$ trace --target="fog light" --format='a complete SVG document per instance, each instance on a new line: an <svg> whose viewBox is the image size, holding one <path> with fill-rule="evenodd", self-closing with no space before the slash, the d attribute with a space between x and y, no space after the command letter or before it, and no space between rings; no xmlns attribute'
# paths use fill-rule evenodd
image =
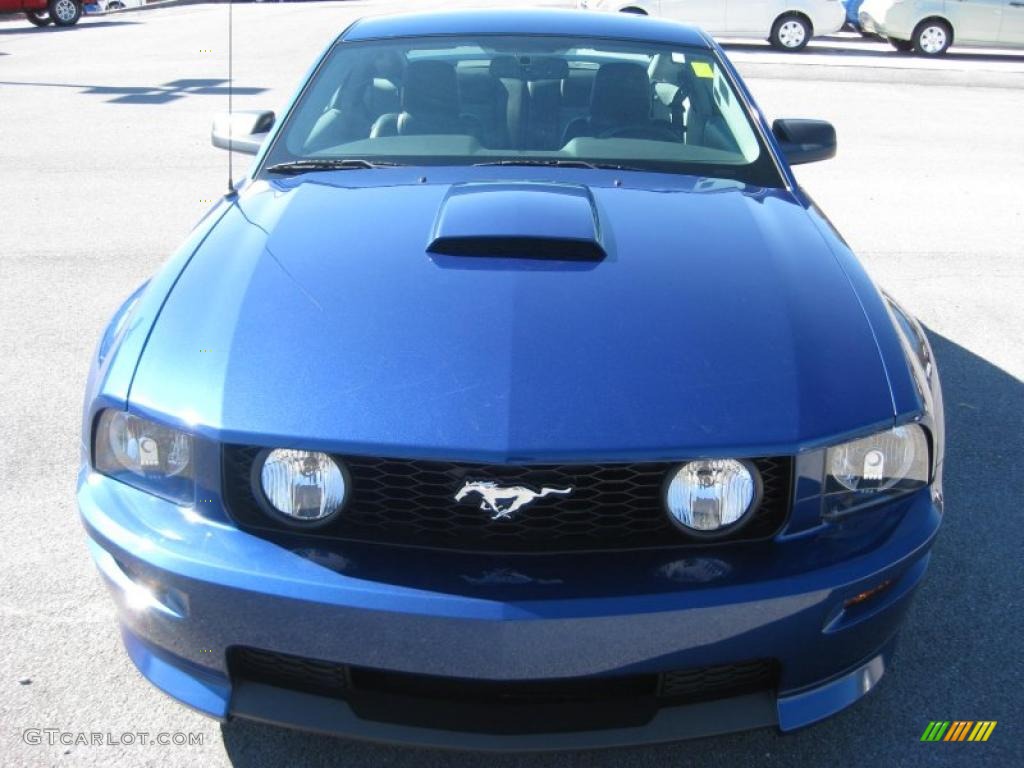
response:
<svg viewBox="0 0 1024 768"><path fill-rule="evenodd" d="M734 526L742 520L752 508L756 489L755 474L742 462L730 459L691 461L681 466L672 478L666 494L666 501L672 520L689 533L712 534Z"/></svg>
<svg viewBox="0 0 1024 768"><path fill-rule="evenodd" d="M341 468L328 454L300 450L278 449L270 452L264 461L260 474L262 489L268 503L289 522L303 524L318 524L326 522L340 510L344 503L347 492L347 482Z"/></svg>

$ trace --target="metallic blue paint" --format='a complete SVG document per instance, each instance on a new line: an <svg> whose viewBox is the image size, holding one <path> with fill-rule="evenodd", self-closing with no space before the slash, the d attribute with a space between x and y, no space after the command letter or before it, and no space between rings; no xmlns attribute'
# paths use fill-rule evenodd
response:
<svg viewBox="0 0 1024 768"><path fill-rule="evenodd" d="M475 253L487 252L488 243L502 255L515 255L500 246L512 241L521 245L523 241L531 241L535 249L545 242L555 243L559 254L567 253L568 246L583 247L595 258L602 258L606 255L601 243L600 218L590 189L584 185L521 182L507 184L485 183L453 184L439 208L434 227L428 240L427 250L433 253L462 255L465 248L476 248ZM447 261L447 266L467 268L466 260Z"/></svg>
<svg viewBox="0 0 1024 768"><path fill-rule="evenodd" d="M343 452L515 462L558 460L622 460L689 455L774 455L891 422L894 415L887 373L859 296L807 211L785 192L678 176L634 173L618 188L612 171L554 171L548 178L589 187L607 257L598 264L427 256L424 251L454 181L475 180L479 190L537 178L537 170L514 168L442 168L420 183L418 169L381 169L341 175L326 173L248 187L196 255L169 296L136 371L130 402L139 412L231 442L278 445L297 444ZM517 210L507 207L483 227L494 230L511 227ZM357 208L360 215L323 217L320 211ZM667 224L686 235L681 242L665 235Z"/></svg>
<svg viewBox="0 0 1024 768"><path fill-rule="evenodd" d="M279 546L84 470L79 495L82 515L114 595L135 660L159 687L194 707L223 717L229 690L223 651L234 644L268 647L291 654L422 673L497 679L523 679L638 672L728 663L756 656L776 657L783 663L779 694L783 728L796 728L832 713L809 705L820 697L852 701L843 691L806 696L886 648L898 627L914 587L921 581L940 518L926 491L849 521L761 549L746 547L617 554L611 569L608 555L524 557L423 552L405 552L399 562L381 558L370 546L328 544L318 549ZM132 606L124 586L127 573L188 595L188 617ZM847 599L890 578L897 582L853 620L842 606ZM510 569L522 576L513 583L490 583L480 575ZM107 552L124 573L111 578Z"/></svg>
<svg viewBox="0 0 1024 768"><path fill-rule="evenodd" d="M385 168L265 181L252 175L239 194L217 204L163 269L142 290L89 373L78 500L94 558L117 600L128 652L143 674L172 696L216 718L231 715L225 651L235 644L391 670L486 679L524 679L660 671L771 657L779 660L778 723L784 731L810 724L845 707L869 690L887 666L900 620L925 570L941 517L942 400L926 341L916 322L898 331L897 308L877 290L839 235L797 186L743 84L739 85L788 182L779 190L677 175L564 168L482 167ZM362 543L265 540L234 527L223 505L218 445L224 441L405 457L513 462L670 459L698 456L795 455L792 511L775 542L621 553L512 556L411 550L396 558ZM908 420L921 421L931 436L936 465L933 486L833 522L821 519L824 446ZM96 413L106 407L124 408L201 435L196 448L197 506L179 507L91 471L89 444ZM528 13L418 16L359 22L344 38L477 31L650 37L717 47L697 32L666 22L606 15ZM474 189L486 234L581 232L572 205L584 196L591 206L590 227L607 255L598 262L466 258L426 252L436 227L473 232L438 215L454 193L472 206ZM489 205L504 195L534 203L559 198L526 223L513 205ZM886 581L889 588L856 607L845 601Z"/></svg>

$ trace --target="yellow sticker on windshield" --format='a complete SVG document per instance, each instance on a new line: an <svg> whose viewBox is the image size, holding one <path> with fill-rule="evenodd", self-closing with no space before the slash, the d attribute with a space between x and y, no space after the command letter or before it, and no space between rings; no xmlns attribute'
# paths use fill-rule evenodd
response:
<svg viewBox="0 0 1024 768"><path fill-rule="evenodd" d="M709 63L700 61L694 61L690 63L697 77L710 79L714 77L713 67Z"/></svg>

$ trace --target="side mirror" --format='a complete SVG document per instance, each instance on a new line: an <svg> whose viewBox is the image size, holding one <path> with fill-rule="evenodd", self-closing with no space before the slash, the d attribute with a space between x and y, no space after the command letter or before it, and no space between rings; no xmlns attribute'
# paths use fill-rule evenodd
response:
<svg viewBox="0 0 1024 768"><path fill-rule="evenodd" d="M833 125L826 121L805 119L777 119L772 126L772 130L789 164L794 165L820 161L834 157L837 149L836 133Z"/></svg>
<svg viewBox="0 0 1024 768"><path fill-rule="evenodd" d="M256 155L275 122L275 113L271 111L249 110L240 110L229 113L218 114L214 119L211 132L211 140L214 147Z"/></svg>

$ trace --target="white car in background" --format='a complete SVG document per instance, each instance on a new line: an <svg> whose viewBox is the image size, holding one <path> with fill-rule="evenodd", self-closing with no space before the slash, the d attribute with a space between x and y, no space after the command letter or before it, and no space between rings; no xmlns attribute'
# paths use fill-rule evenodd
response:
<svg viewBox="0 0 1024 768"><path fill-rule="evenodd" d="M146 4L147 0L88 0L84 6L86 13L101 13L129 8L140 7Z"/></svg>
<svg viewBox="0 0 1024 768"><path fill-rule="evenodd" d="M935 56L943 54L951 44L986 47L1024 47L1024 0L865 0L859 11L860 21L863 31L887 38L892 45L902 51L914 51L922 55Z"/></svg>
<svg viewBox="0 0 1024 768"><path fill-rule="evenodd" d="M578 8L662 16L698 26L714 36L754 37L769 40L778 50L797 51L804 48L812 36L828 35L839 31L846 21L845 6L838 0L576 0Z"/></svg>

